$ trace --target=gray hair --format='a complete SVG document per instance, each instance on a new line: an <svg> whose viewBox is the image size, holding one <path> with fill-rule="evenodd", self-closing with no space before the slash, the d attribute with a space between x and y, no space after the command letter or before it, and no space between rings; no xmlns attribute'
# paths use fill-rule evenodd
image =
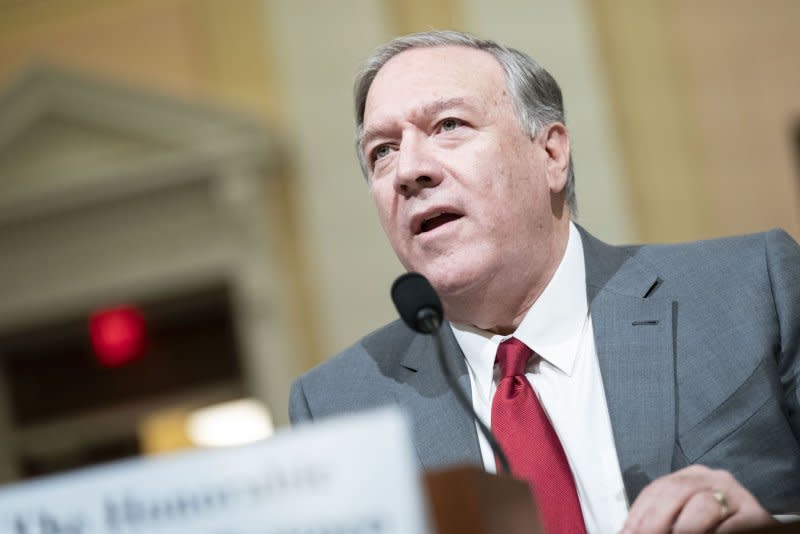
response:
<svg viewBox="0 0 800 534"><path fill-rule="evenodd" d="M524 53L489 40L483 40L462 32L438 30L401 36L376 49L364 62L355 80L354 91L357 133L357 154L362 171L366 177L369 171L360 146L365 131L363 125L366 100L371 85L380 69L393 57L404 51L415 48L429 48L447 46L461 46L482 50L492 55L499 62L505 73L506 81L522 129L534 136L542 128L554 122L566 124L560 87L553 77L533 59ZM570 154L567 181L564 190L566 202L573 218L577 216L577 205L573 162Z"/></svg>

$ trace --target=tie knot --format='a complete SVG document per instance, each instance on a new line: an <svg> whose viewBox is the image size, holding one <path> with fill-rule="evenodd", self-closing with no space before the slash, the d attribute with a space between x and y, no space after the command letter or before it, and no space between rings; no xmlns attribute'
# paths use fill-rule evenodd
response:
<svg viewBox="0 0 800 534"><path fill-rule="evenodd" d="M496 360L500 366L501 372L501 379L518 375L524 375L527 364L529 359L533 353L532 349L516 338L511 338L501 343L498 348L496 356Z"/></svg>

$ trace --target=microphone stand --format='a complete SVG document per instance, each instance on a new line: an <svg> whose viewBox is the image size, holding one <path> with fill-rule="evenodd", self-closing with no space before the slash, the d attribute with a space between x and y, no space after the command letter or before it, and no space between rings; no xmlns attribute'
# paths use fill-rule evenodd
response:
<svg viewBox="0 0 800 534"><path fill-rule="evenodd" d="M418 312L417 319L419 324L434 337L437 349L437 356L447 382L459 402L466 411L472 415L480 430L486 439L499 462L504 474L512 476L508 460L502 448L492 433L477 414L471 402L466 396L455 378L455 373L450 367L445 357L444 344L440 328L441 324L439 316L431 308L425 307Z"/></svg>

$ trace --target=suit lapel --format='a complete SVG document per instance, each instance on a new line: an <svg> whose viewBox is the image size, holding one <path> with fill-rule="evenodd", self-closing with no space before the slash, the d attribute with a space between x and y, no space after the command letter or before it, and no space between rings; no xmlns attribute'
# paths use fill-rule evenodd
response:
<svg viewBox="0 0 800 534"><path fill-rule="evenodd" d="M464 463L482 464L475 424L460 404L447 384L440 366L433 337L419 335L414 337L401 363L402 380L395 392L399 404L412 416L415 445L423 467L429 469L453 464ZM449 368L455 372L459 385L471 400L471 386L463 354L447 322L441 328L444 342L445 354Z"/></svg>
<svg viewBox="0 0 800 534"><path fill-rule="evenodd" d="M587 290L597 352L620 466L630 502L634 500L643 487L652 480L670 472L675 440L675 383L673 325L676 304L670 299L657 296L660 279L647 267L638 262L622 249L605 245L582 230L587 278Z"/></svg>

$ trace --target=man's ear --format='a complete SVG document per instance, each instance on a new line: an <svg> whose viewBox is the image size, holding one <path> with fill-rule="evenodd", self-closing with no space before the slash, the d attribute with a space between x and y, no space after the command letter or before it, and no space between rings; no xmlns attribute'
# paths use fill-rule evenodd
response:
<svg viewBox="0 0 800 534"><path fill-rule="evenodd" d="M547 157L546 165L548 182L551 193L560 193L566 187L570 155L570 143L568 131L565 125L559 122L555 122L545 126L540 134Z"/></svg>

